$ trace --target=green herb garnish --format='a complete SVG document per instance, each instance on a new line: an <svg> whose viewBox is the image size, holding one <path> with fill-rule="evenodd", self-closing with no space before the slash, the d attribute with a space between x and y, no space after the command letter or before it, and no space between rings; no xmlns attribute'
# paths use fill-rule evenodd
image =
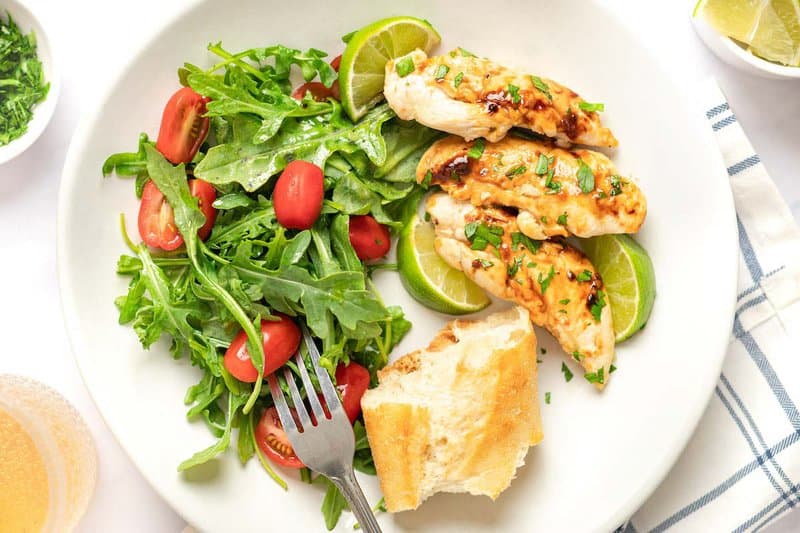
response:
<svg viewBox="0 0 800 533"><path fill-rule="evenodd" d="M405 77L411 73L415 70L415 65L411 57L406 56L402 58L395 63L395 69L397 73L400 77Z"/></svg>
<svg viewBox="0 0 800 533"><path fill-rule="evenodd" d="M566 212L563 212L557 219L557 224L564 226L568 223L567 222L568 216Z"/></svg>
<svg viewBox="0 0 800 533"><path fill-rule="evenodd" d="M520 245L525 246L530 252L535 253L538 251L541 246L541 241L535 240L520 232L514 232L511 234L512 248L513 250L517 250Z"/></svg>
<svg viewBox="0 0 800 533"><path fill-rule="evenodd" d="M538 175L544 175L548 173L548 168L553 162L554 156L547 157L544 153L540 154L534 171Z"/></svg>
<svg viewBox="0 0 800 533"><path fill-rule="evenodd" d="M468 151L467 154L468 157L475 160L480 159L484 151L485 147L485 139L481 138L477 138L474 142Z"/></svg>
<svg viewBox="0 0 800 533"><path fill-rule="evenodd" d="M571 381L573 377L573 373L572 372L567 365L563 362L562 363L561 368L561 372L562 372L567 383Z"/></svg>
<svg viewBox="0 0 800 533"><path fill-rule="evenodd" d="M538 281L540 285L542 295L544 295L546 291L554 277L555 273L554 266L551 265L550 269L547 276L543 277L541 271L538 275Z"/></svg>
<svg viewBox="0 0 800 533"><path fill-rule="evenodd" d="M501 244L502 240L503 231L502 227L489 225L481 222L472 222L465 225L465 236L471 244L471 249L476 250L484 250L490 244L496 248Z"/></svg>
<svg viewBox="0 0 800 533"><path fill-rule="evenodd" d="M604 112L604 103L592 103L581 101L578 105L581 110L588 112Z"/></svg>
<svg viewBox="0 0 800 533"><path fill-rule="evenodd" d="M527 169L525 165L518 165L509 170L504 174L508 178L512 178L516 176L520 175L526 172Z"/></svg>
<svg viewBox="0 0 800 533"><path fill-rule="evenodd" d="M550 392L546 392L545 395L545 403L549 405L551 402L551 394Z"/></svg>
<svg viewBox="0 0 800 533"><path fill-rule="evenodd" d="M7 144L23 135L28 129L28 124L32 120L34 107L45 99L49 91L50 85L45 79L42 65L37 55L37 46L34 32L24 35L11 17L4 23L0 14L0 147Z"/></svg>
<svg viewBox="0 0 800 533"><path fill-rule="evenodd" d="M462 82L464 76L464 72L458 72L454 78L454 88L458 88Z"/></svg>
<svg viewBox="0 0 800 533"><path fill-rule="evenodd" d="M590 311L596 322L600 322L601 318L602 309L606 306L605 298L605 294L602 290L598 290L596 296L595 300L590 309Z"/></svg>
<svg viewBox="0 0 800 533"><path fill-rule="evenodd" d="M579 168L577 172L577 180L580 188L583 193L587 194L593 191L595 187L595 177L590 167L581 159Z"/></svg>
<svg viewBox="0 0 800 533"><path fill-rule="evenodd" d="M531 80L535 88L544 94L551 102L553 99L552 95L550 92L550 88L540 77L531 75Z"/></svg>
<svg viewBox="0 0 800 533"><path fill-rule="evenodd" d="M512 103L517 104L521 103L521 97L519 93L519 87L509 83L508 87L508 91L512 99Z"/></svg>
<svg viewBox="0 0 800 533"><path fill-rule="evenodd" d="M588 373L584 374L585 379L590 383L604 384L605 380L604 372L604 368L601 368L595 372Z"/></svg>
<svg viewBox="0 0 800 533"><path fill-rule="evenodd" d="M593 276L593 272L587 269L586 269L579 273L576 278L578 282L586 282L591 280Z"/></svg>
<svg viewBox="0 0 800 533"><path fill-rule="evenodd" d="M512 263L512 264L507 266L507 273L510 278L516 275L518 271L522 264L522 258L515 258Z"/></svg>
<svg viewBox="0 0 800 533"><path fill-rule="evenodd" d="M440 80L444 79L446 75L449 71L450 70L449 66L442 64L438 66L438 67L435 74L435 78L436 80Z"/></svg>

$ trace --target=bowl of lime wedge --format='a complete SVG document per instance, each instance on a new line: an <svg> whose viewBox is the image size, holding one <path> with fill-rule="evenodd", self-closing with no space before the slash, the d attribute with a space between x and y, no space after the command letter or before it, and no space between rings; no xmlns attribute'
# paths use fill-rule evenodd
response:
<svg viewBox="0 0 800 533"><path fill-rule="evenodd" d="M733 66L747 72L769 78L788 79L800 79L800 0L699 0L693 12L693 22L698 35L720 59Z"/></svg>

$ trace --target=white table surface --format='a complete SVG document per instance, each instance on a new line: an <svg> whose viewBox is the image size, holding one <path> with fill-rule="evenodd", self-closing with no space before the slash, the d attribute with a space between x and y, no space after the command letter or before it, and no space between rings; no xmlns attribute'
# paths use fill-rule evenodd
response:
<svg viewBox="0 0 800 533"><path fill-rule="evenodd" d="M157 29L161 20L180 10L185 2L170 0L138 0L134 2L99 0L26 0L42 19L58 56L63 83L61 98L52 122L39 141L22 156L0 168L0 275L5 305L0 307L0 337L4 342L0 371L28 375L59 389L83 414L96 440L100 461L100 475L95 497L79 531L172 533L180 531L185 523L142 478L108 430L85 389L71 355L61 316L56 275L56 205L61 169L71 137L83 110L94 104L100 87L119 69L141 41ZM638 2L634 0L602 0L644 38L645 45L655 50L661 61L691 88L694 81L710 75L715 76L795 216L800 221L800 82L772 81L743 74L717 60L694 34L688 17L694 0L659 2ZM769 530L774 533L800 530L800 510ZM654 101L649 120L656 122L663 111Z"/></svg>

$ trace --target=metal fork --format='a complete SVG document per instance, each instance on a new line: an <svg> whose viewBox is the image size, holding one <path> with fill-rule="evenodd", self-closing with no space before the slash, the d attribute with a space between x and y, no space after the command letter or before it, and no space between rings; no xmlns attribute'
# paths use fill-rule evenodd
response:
<svg viewBox="0 0 800 533"><path fill-rule="evenodd" d="M330 479L346 498L361 527L368 533L382 533L378 523L356 479L352 465L355 448L355 437L350 423L327 371L319 365L320 354L307 327L302 325L304 341L310 355L330 417L326 416L306 368L300 350L295 355L295 360L314 417L313 421L305 406L291 370L285 367L284 374L299 420L300 426L292 415L275 375L269 375L267 379L274 402L284 429L297 456L306 466Z"/></svg>

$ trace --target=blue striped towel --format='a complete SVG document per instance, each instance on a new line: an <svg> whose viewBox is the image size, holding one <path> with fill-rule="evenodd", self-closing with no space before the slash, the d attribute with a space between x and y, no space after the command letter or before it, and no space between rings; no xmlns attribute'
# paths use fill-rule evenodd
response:
<svg viewBox="0 0 800 533"><path fill-rule="evenodd" d="M700 93L704 111L726 163L735 202L739 234L739 291L733 331L726 360L714 394L688 446L664 482L621 531L628 532L662 532L757 531L800 504L800 313L800 231L778 191L738 123L733 111L715 82L711 79Z"/></svg>

